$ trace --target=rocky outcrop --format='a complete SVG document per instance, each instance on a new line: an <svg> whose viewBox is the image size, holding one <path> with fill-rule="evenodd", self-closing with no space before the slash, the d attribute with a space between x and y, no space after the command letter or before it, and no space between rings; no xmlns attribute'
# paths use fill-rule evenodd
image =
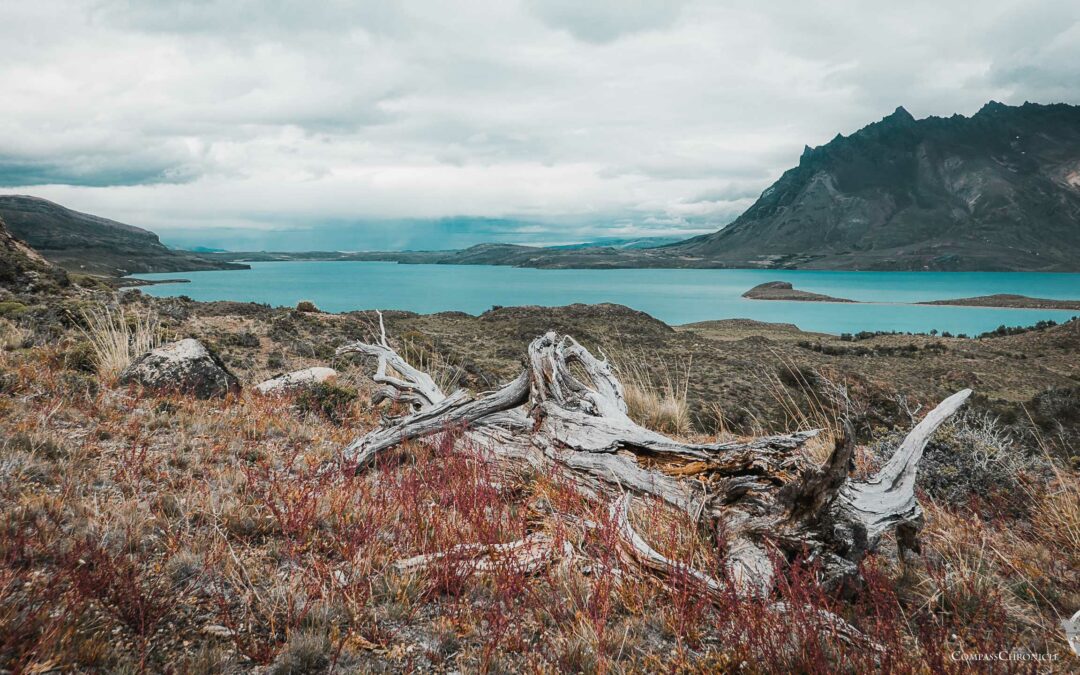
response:
<svg viewBox="0 0 1080 675"><path fill-rule="evenodd" d="M769 300L808 301L850 303L855 301L849 299L841 298L795 289L790 282L774 281L760 284L744 293L742 297L750 299Z"/></svg>
<svg viewBox="0 0 1080 675"><path fill-rule="evenodd" d="M67 286L69 282L66 273L45 260L41 255L24 242L14 236L7 226L4 220L0 217L0 286L16 292L43 290L56 286Z"/></svg>
<svg viewBox="0 0 1080 675"><path fill-rule="evenodd" d="M218 356L195 339L185 339L153 350L140 357L123 371L118 379L120 384L136 384L162 392L178 392L191 395L201 399L220 397L241 391L239 381L228 369Z"/></svg>
<svg viewBox="0 0 1080 675"><path fill-rule="evenodd" d="M258 393L264 395L278 395L327 381L336 378L338 374L336 370L326 367L312 367L278 376L260 383L253 389Z"/></svg>

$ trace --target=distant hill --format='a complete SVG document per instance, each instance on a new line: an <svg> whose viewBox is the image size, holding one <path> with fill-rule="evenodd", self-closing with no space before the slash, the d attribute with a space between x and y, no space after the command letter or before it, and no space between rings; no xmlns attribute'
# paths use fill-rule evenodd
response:
<svg viewBox="0 0 1080 675"><path fill-rule="evenodd" d="M16 291L23 291L36 287L53 286L66 286L68 282L66 273L49 262L26 244L13 235L2 218L0 218L0 288Z"/></svg>
<svg viewBox="0 0 1080 675"><path fill-rule="evenodd" d="M621 250L652 249L683 241L683 237L663 236L656 236L652 237L623 238L611 237L603 237L589 242L574 244L559 245L544 247L550 250L574 250L586 248L595 248L604 247Z"/></svg>
<svg viewBox="0 0 1080 675"><path fill-rule="evenodd" d="M153 232L100 217L74 211L40 198L18 195L0 195L0 217L5 221L12 234L25 242L47 259L68 270L100 275L117 276L132 273L188 271L215 269L240 269L247 266L226 262L214 261L193 253L171 250L164 246Z"/></svg>
<svg viewBox="0 0 1080 675"><path fill-rule="evenodd" d="M842 269L915 270L1080 270L1080 107L1061 104L1009 106L992 101L970 118L958 115L916 120L903 108L849 136L838 136L824 146L805 149L798 166L787 172L729 227L662 249L672 255L687 258L687 264Z"/></svg>

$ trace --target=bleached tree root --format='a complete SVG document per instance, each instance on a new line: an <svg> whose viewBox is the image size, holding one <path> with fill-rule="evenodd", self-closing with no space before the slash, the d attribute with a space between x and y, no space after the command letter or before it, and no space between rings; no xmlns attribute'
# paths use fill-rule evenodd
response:
<svg viewBox="0 0 1080 675"><path fill-rule="evenodd" d="M642 565L662 578L669 579L680 575L699 584L704 593L715 601L722 601L725 588L721 581L690 566L673 561L655 550L634 530L629 519L632 496L628 493L612 502L609 513L631 562ZM823 631L831 632L841 639L851 644L865 646L880 652L885 650L842 618L826 610L803 605L802 611L811 613ZM762 590L758 579L742 579L733 571L732 579L739 594L756 593ZM792 612L792 607L786 602L767 603L766 611L785 616ZM729 568L733 565L729 559Z"/></svg>
<svg viewBox="0 0 1080 675"><path fill-rule="evenodd" d="M622 387L606 360L599 360L571 337L549 332L530 343L525 369L511 382L494 391L476 395L461 390L445 395L430 376L412 367L389 346L382 328L378 344L355 343L339 348L338 353L359 353L377 358L376 381L383 385L375 399L405 402L410 410L353 442L343 452L343 460L363 471L383 452L402 443L453 432L484 450L492 462L558 472L589 496L616 501L631 493L653 497L689 515L706 528L724 530L729 542L728 571L742 594L767 596L778 571L774 561L806 556L820 560L828 582L838 582L857 576L857 564L889 530L896 529L902 545L912 546L922 520L914 492L915 472L925 446L935 429L961 406L972 392L964 390L946 399L915 427L884 467L868 480L856 481L849 474L853 453L850 433L840 438L825 465L816 467L797 449L816 434L815 430L725 443L684 443L642 427L629 417ZM666 563L631 528L622 532L643 566L661 574ZM546 552L540 535L507 546L527 563ZM478 549L475 562L484 563L504 549ZM413 567L430 564L431 557L401 562ZM471 548L451 553L459 558Z"/></svg>
<svg viewBox="0 0 1080 675"><path fill-rule="evenodd" d="M545 533L534 533L514 542L498 544L462 544L442 552L421 555L395 562L395 568L400 572L414 572L429 569L440 564L452 566L459 573L475 572L487 573L502 569L510 569L526 574L534 573L551 563L557 557L554 539ZM564 541L564 554L566 545Z"/></svg>

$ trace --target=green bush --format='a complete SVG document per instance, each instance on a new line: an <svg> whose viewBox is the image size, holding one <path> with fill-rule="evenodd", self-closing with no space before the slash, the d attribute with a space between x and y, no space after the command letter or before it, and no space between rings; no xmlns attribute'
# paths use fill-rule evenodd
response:
<svg viewBox="0 0 1080 675"><path fill-rule="evenodd" d="M284 368L286 363L284 355L281 351L273 351L267 357L267 367L273 370L280 370Z"/></svg>
<svg viewBox="0 0 1080 675"><path fill-rule="evenodd" d="M260 342L258 336L248 331L244 331L236 333L229 333L222 336L220 340L221 345L228 346L250 348L256 348L260 346Z"/></svg>
<svg viewBox="0 0 1080 675"><path fill-rule="evenodd" d="M349 415L350 404L358 398L357 392L351 389L324 382L313 384L300 390L295 396L294 403L299 411L306 413L315 413L337 424L342 423Z"/></svg>
<svg viewBox="0 0 1080 675"><path fill-rule="evenodd" d="M0 317L16 317L26 312L28 308L22 303L15 301L4 301L0 303Z"/></svg>
<svg viewBox="0 0 1080 675"><path fill-rule="evenodd" d="M296 307L297 311L306 313L319 312L320 310L315 306L313 302L305 300L299 302Z"/></svg>
<svg viewBox="0 0 1080 675"><path fill-rule="evenodd" d="M95 359L95 353L92 345L88 342L80 341L63 350L62 355L62 363L64 368L68 370L92 373L96 372L97 365Z"/></svg>

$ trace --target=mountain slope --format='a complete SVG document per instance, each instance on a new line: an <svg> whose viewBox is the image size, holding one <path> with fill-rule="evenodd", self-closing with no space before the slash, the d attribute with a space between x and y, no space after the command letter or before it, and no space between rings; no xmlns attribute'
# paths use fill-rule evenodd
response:
<svg viewBox="0 0 1080 675"><path fill-rule="evenodd" d="M12 234L25 242L47 259L71 271L114 276L132 273L188 271L214 269L238 269L246 266L208 260L192 253L171 250L161 244L156 234L140 228L99 217L74 211L44 199L19 195L0 195L0 217L5 220Z"/></svg>
<svg viewBox="0 0 1080 675"><path fill-rule="evenodd" d="M0 287L17 292L38 287L57 286L66 286L68 281L66 273L44 259L34 250L12 235L4 220L0 217Z"/></svg>
<svg viewBox="0 0 1080 675"><path fill-rule="evenodd" d="M798 166L788 171L729 227L664 248L666 252L709 265L860 269L1018 270L1080 270L1080 107L1061 104L1008 106L992 101L971 117L915 119L903 108L847 137L838 136L826 145L804 151Z"/></svg>

